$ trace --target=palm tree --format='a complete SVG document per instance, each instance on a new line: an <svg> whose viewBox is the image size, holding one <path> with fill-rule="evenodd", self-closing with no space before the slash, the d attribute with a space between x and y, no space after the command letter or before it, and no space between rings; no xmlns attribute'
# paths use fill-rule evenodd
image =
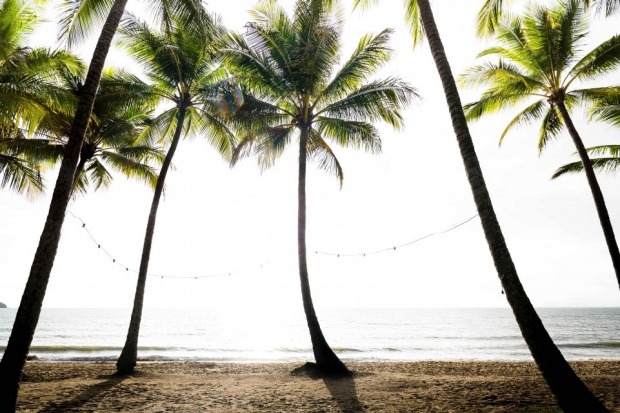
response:
<svg viewBox="0 0 620 413"><path fill-rule="evenodd" d="M39 242L10 336L0 364L0 413L11 412L15 410L22 373L38 321L46 290L60 238L62 226L73 186L75 172L84 136L91 114L104 63L113 38L125 8L127 0L114 0L106 19L100 36L96 45L81 93L50 204L49 210Z"/></svg>
<svg viewBox="0 0 620 413"><path fill-rule="evenodd" d="M38 10L36 6L23 0L3 0L0 4L0 94L2 98L0 102L0 187L8 186L17 192L33 196L41 192L44 186L38 166L22 158L16 150L15 139L25 138L35 130L38 124L51 108L55 108L66 104L66 97L58 87L58 76L63 72L80 73L83 69L81 62L73 55L65 51L54 51L49 49L28 47L28 37L38 22Z"/></svg>
<svg viewBox="0 0 620 413"><path fill-rule="evenodd" d="M520 280L495 213L475 150L463 109L457 86L445 52L429 1L425 0L405 0L405 18L410 26L415 45L419 43L425 35L441 80L446 100L468 180L491 255L509 304L528 347L538 367L562 409L568 412L603 412L607 411L576 375L550 337L525 291ZM355 0L356 5L368 5L372 0Z"/></svg>
<svg viewBox="0 0 620 413"><path fill-rule="evenodd" d="M387 45L391 31L386 30L375 36L368 35L361 39L355 52L339 70L335 72L340 49L342 16L323 1L296 1L292 18L273 1L261 4L252 12L256 22L246 24L246 36L230 35L230 45L222 51L235 79L249 93L234 122L242 131L242 139L234 154L233 165L242 157L254 154L263 168L272 166L297 133L299 138L298 203L298 257L303 305L310 334L314 355L318 368L328 374L349 374L348 370L329 346L322 332L312 301L308 275L306 243L306 164L308 159L318 162L319 167L335 174L342 184L343 176L342 168L328 141L345 147L360 148L376 153L380 151L381 143L373 122L383 120L398 129L402 124L401 108L408 104L416 95L413 89L398 79L368 81L369 77L388 60L391 52Z"/></svg>
<svg viewBox="0 0 620 413"><path fill-rule="evenodd" d="M538 139L538 147L541 152L550 140L556 137L565 125L577 150L591 190L618 282L620 287L620 253L606 205L591 162L581 138L574 125L569 112L577 104L587 104L598 100L603 96L614 96L620 94L620 87L574 88L575 82L593 80L620 67L620 35L615 36L599 45L580 59L578 53L587 34L586 15L577 0L570 0L565 3L561 2L552 10L542 7L535 8L524 18L514 18L497 28L498 46L483 51L479 56L497 56L500 61L481 64L468 70L461 79L465 85L489 85L478 101L465 106L467 120L475 120L483 116L520 103L535 99L509 123L500 138L500 144L509 131L518 126L540 120L541 124Z"/></svg>
<svg viewBox="0 0 620 413"><path fill-rule="evenodd" d="M484 0L483 5L478 13L477 22L477 31L479 35L485 37L493 35L500 24L502 17L506 12L509 5L516 2L513 0ZM602 13L607 17L620 11L620 0L581 0L582 5L586 8L594 7L597 13Z"/></svg>
<svg viewBox="0 0 620 413"><path fill-rule="evenodd" d="M70 43L78 41L99 25L92 23L102 23L102 29L94 50L84 84L81 90L76 111L66 145L47 216L12 330L0 366L0 413L14 411L22 373L38 321L58 246L67 206L72 193L74 178L85 133L89 123L104 64L114 36L124 12L128 0L66 2L68 12L63 19L64 32ZM165 20L172 16L191 16L196 7L197 2L190 0L157 0L149 8Z"/></svg>
<svg viewBox="0 0 620 413"><path fill-rule="evenodd" d="M204 135L223 157L230 159L237 141L217 116L217 101L213 99L213 92L228 75L218 64L214 47L216 38L222 30L217 21L203 10L192 22L172 19L160 32L131 16L123 23L121 31L125 45L135 58L142 63L147 77L152 81L153 94L174 104L153 120L149 128L148 138L172 139L158 177L148 218L132 314L125 345L116 365L118 374L129 374L133 372L137 361L138 340L146 281L157 212L167 173L180 140L184 135L197 132Z"/></svg>

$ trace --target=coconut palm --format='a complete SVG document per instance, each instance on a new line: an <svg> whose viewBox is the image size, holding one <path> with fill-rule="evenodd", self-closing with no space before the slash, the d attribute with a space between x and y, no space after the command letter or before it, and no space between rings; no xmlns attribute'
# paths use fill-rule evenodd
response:
<svg viewBox="0 0 620 413"><path fill-rule="evenodd" d="M492 204L467 123L454 77L437 28L431 6L428 0L405 0L405 19L410 26L415 46L426 36L442 84L453 126L474 200L491 255L509 304L528 347L539 369L561 407L568 412L602 412L607 411L576 375L550 337L521 284L515 265L512 259ZM372 4L374 0L356 0L354 4L365 6Z"/></svg>
<svg viewBox="0 0 620 413"><path fill-rule="evenodd" d="M218 89L218 85L226 79L227 73L218 65L214 47L216 38L222 30L218 21L203 10L192 22L173 19L159 31L132 16L125 20L121 29L122 38L126 48L143 66L146 75L152 83L153 93L172 105L152 121L147 136L169 141L169 147L158 177L148 219L132 314L126 341L117 363L118 374L128 374L133 372L137 361L138 339L148 267L158 208L168 170L178 145L183 136L190 134L203 134L224 158L230 159L237 141L219 119L218 101L214 97L213 91Z"/></svg>
<svg viewBox="0 0 620 413"><path fill-rule="evenodd" d="M500 24L502 17L506 12L509 5L516 3L514 0L484 0L483 5L478 13L477 22L477 31L479 35L485 37L493 35ZM594 8L597 13L602 13L607 17L620 11L620 0L581 0L582 5L586 8Z"/></svg>
<svg viewBox="0 0 620 413"><path fill-rule="evenodd" d="M298 0L295 5L293 16L289 16L275 1L263 2L252 12L255 21L247 24L245 36L231 34L229 46L222 51L236 81L240 83L248 94L236 118L236 126L242 129L242 138L233 158L233 164L244 156L256 155L262 168L271 166L295 137L299 137L298 204L298 260L303 304L317 367L327 374L348 374L348 370L329 346L323 334L313 305L308 276L306 241L306 160L316 161L319 167L335 174L342 184L343 174L342 168L330 144L363 149L375 153L380 151L381 145L378 133L372 123L381 120L398 129L402 124L401 108L408 104L416 95L412 88L396 78L369 81L369 77L388 60L391 52L387 45L391 31L386 30L376 35L367 35L361 39L355 52L343 66L336 70L340 49L342 15L323 1L310 1Z"/></svg>
<svg viewBox="0 0 620 413"><path fill-rule="evenodd" d="M40 121L50 109L66 105L66 97L58 87L58 75L67 70L78 75L83 69L81 62L73 55L65 51L56 51L45 48L28 48L28 36L39 22L37 6L24 0L3 0L0 4L0 93L3 97L0 101L0 187L7 186L17 192L33 196L41 192L44 186L37 165L27 161L16 151L15 139L25 138L32 134Z"/></svg>
<svg viewBox="0 0 620 413"><path fill-rule="evenodd" d="M525 18L513 18L497 28L498 46L483 51L479 56L498 56L498 62L487 62L469 69L462 77L463 85L488 85L479 101L465 105L467 120L475 120L486 114L491 114L521 103L529 103L507 126L500 138L500 143L512 128L535 121L541 122L538 138L539 152L566 127L578 153L591 190L617 279L620 287L620 254L605 202L584 144L572 121L570 111L576 104L587 104L599 100L601 96L612 96L620 94L620 87L575 88L576 84L581 81L594 80L620 67L620 36L614 36L581 57L579 52L587 35L587 20L578 0L570 0L565 3L560 1L554 9L539 7L533 8Z"/></svg>
<svg viewBox="0 0 620 413"><path fill-rule="evenodd" d="M22 371L37 324L59 241L67 207L72 191L75 173L85 133L89 123L104 64L114 36L124 12L128 0L94 0L92 1L67 1L66 13L63 19L63 32L70 43L79 41L101 23L101 32L95 46L85 81L81 91L59 171L46 220L33 261L27 283L16 316L12 331L0 364L0 412L15 410ZM200 2L192 0L154 0L148 8L165 21L172 16L191 16Z"/></svg>

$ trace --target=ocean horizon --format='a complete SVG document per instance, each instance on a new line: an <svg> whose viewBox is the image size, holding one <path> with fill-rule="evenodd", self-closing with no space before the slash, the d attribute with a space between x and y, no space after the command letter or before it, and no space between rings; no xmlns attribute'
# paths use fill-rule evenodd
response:
<svg viewBox="0 0 620 413"><path fill-rule="evenodd" d="M343 361L414 361L429 360L532 361L531 357L509 308L332 308L317 311L323 331L330 345ZM198 361L243 363L308 361L313 357L304 316L301 311L282 311L251 308L233 312L209 308L194 309L144 309L139 344L139 361ZM43 308L29 355L45 361L115 361L124 345L131 309ZM553 339L568 360L620 359L620 308L539 308L538 312ZM0 309L0 354L4 351L14 320L16 309Z"/></svg>

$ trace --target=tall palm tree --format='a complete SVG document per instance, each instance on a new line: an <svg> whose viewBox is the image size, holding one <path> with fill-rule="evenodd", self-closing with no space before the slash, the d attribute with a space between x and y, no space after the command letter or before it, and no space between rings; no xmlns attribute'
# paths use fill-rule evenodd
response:
<svg viewBox="0 0 620 413"><path fill-rule="evenodd" d="M218 64L214 47L216 39L222 30L218 21L203 10L193 21L172 20L160 30L153 29L133 16L129 17L123 24L121 31L125 45L132 55L142 63L146 75L153 84L153 93L173 105L153 120L150 126L148 137L171 141L158 177L147 224L132 314L125 345L116 365L119 374L130 374L134 369L137 361L138 341L148 267L158 208L168 170L180 140L184 135L198 133L205 136L224 158L230 159L236 142L235 138L218 118L217 100L213 99L213 91L228 75Z"/></svg>
<svg viewBox="0 0 620 413"><path fill-rule="evenodd" d="M102 29L94 49L84 84L81 90L76 111L66 145L47 216L11 333L0 366L0 413L15 410L22 372L36 328L50 275L53 266L68 203L72 193L74 178L85 133L89 123L104 64L114 36L124 12L128 0L95 0L78 2L68 1L65 34L70 42L79 40L88 34L87 27L92 29L102 22ZM193 0L154 0L149 8L165 19L173 15L191 16L198 2Z"/></svg>
<svg viewBox="0 0 620 413"><path fill-rule="evenodd" d="M497 56L499 61L483 63L470 69L461 77L464 85L488 85L479 101L465 105L467 120L475 120L481 117L521 103L530 103L508 125L501 136L500 144L509 131L518 126L536 121L541 122L538 144L539 152L566 127L580 157L593 197L618 282L620 288L620 253L604 198L583 142L571 119L570 110L577 104L587 104L597 100L602 96L612 96L620 94L620 87L575 88L575 84L581 81L594 80L620 67L620 35L615 36L599 45L581 57L579 52L587 35L587 18L578 0L570 0L565 3L560 1L553 10L542 7L533 8L524 18L513 18L497 28L498 46L483 51L479 56Z"/></svg>
<svg viewBox="0 0 620 413"><path fill-rule="evenodd" d="M75 172L84 136L91 114L104 63L113 38L128 0L114 0L109 11L93 53L86 78L83 86L54 189L48 213L14 323L4 354L0 363L0 413L11 412L15 410L22 373L38 321L47 286L57 250L67 207L72 191Z"/></svg>
<svg viewBox="0 0 620 413"><path fill-rule="evenodd" d="M477 22L477 31L479 35L485 37L493 35L500 24L502 17L506 12L509 5L516 3L514 0L484 0L483 5L478 13ZM607 17L620 11L620 0L581 0L582 5L586 8L593 7L597 13L602 13Z"/></svg>
<svg viewBox="0 0 620 413"><path fill-rule="evenodd" d="M46 48L28 48L28 36L39 22L38 9L35 5L24 0L2 0L0 4L0 94L2 98L0 102L0 187L7 186L18 192L33 196L41 192L44 186L37 165L27 161L16 151L15 139L25 138L35 130L38 124L51 108L55 108L66 104L66 97L58 86L58 77L62 72L67 71L77 74L83 71L83 66L77 57L65 51L56 51Z"/></svg>
<svg viewBox="0 0 620 413"><path fill-rule="evenodd" d="M408 104L416 95L413 89L397 78L369 81L369 77L388 60L391 52L387 45L391 31L386 30L374 36L368 35L361 39L356 50L346 63L336 72L340 49L342 16L323 1L298 0L292 18L273 1L261 3L252 13L256 22L247 23L245 36L231 34L229 46L222 51L236 81L242 85L249 94L237 115L236 124L242 131L242 139L235 153L233 164L244 156L257 155L260 166L268 167L276 161L297 133L299 138L298 203L298 260L303 304L317 366L326 374L348 374L348 370L329 346L323 334L313 305L308 276L306 241L306 164L308 159L318 162L319 167L335 174L342 184L343 170L328 141L344 147L361 148L375 153L380 151L381 145L378 133L372 123L381 119L396 128L402 125L401 108Z"/></svg>
<svg viewBox="0 0 620 413"><path fill-rule="evenodd" d="M453 74L428 0L405 0L405 17L410 27L416 45L426 36L442 85L467 177L489 249L501 283L525 341L539 369L561 407L568 412L607 412L605 408L593 395L574 372L550 337L522 285L495 213L475 150ZM367 5L374 2L371 0L356 0L355 4Z"/></svg>

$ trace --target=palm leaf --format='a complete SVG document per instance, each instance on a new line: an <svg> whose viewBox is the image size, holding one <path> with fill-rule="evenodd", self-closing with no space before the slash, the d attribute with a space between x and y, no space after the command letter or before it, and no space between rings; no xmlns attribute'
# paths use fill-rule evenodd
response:
<svg viewBox="0 0 620 413"><path fill-rule="evenodd" d="M590 159L593 168L597 171L605 173L614 174L620 169L620 157L612 157L610 158L596 158ZM583 163L580 161L576 161L562 166L556 170L552 176L552 179L555 179L566 174L573 173L578 173L583 171Z"/></svg>
<svg viewBox="0 0 620 413"><path fill-rule="evenodd" d="M384 121L396 128L402 127L402 117L400 108L409 104L412 100L418 96L415 90L407 84L397 79L387 78L389 79L373 81L353 92L344 98L327 106L317 113L317 115L323 113L328 116L333 117L338 117L350 120L359 121L368 121L373 122L379 120Z"/></svg>
<svg viewBox="0 0 620 413"><path fill-rule="evenodd" d="M319 134L312 130L309 137L307 147L307 155L310 160L318 164L319 169L326 171L326 172L335 176L339 179L340 187L342 188L344 177L343 170L341 165L334 153L327 143L323 140Z"/></svg>
<svg viewBox="0 0 620 413"><path fill-rule="evenodd" d="M320 117L317 121L318 125L318 134L323 137L335 142L342 147L357 149L363 149L368 152L375 153L381 153L381 141L377 130L372 124L364 122L348 121L337 118Z"/></svg>
<svg viewBox="0 0 620 413"><path fill-rule="evenodd" d="M386 29L375 36L367 35L360 40L354 53L325 88L317 99L318 102L324 95L328 100L334 92L336 94L335 98L340 98L345 94L358 88L366 81L368 77L390 59L391 51L387 46L392 30Z"/></svg>
<svg viewBox="0 0 620 413"><path fill-rule="evenodd" d="M546 114L540 127L538 142L538 149L540 154L548 143L550 141L556 137L563 128L563 122L559 113L555 106L550 106Z"/></svg>
<svg viewBox="0 0 620 413"><path fill-rule="evenodd" d="M500 147L504 139L511 130L517 127L531 124L535 121L540 120L550 109L546 100L539 100L530 105L523 110L512 119L504 130L500 138L499 143Z"/></svg>

